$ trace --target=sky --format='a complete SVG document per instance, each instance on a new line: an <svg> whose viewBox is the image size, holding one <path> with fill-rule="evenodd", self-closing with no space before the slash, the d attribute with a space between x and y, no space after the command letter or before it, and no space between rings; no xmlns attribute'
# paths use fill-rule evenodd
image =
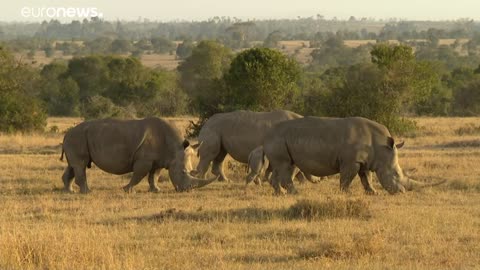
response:
<svg viewBox="0 0 480 270"><path fill-rule="evenodd" d="M45 11L49 8L82 8L95 9L106 20L129 20L146 19L162 21L183 20L203 20L217 16L226 16L244 19L268 19L305 17L314 16L320 14L328 18L348 19L350 16L383 19L395 18L413 20L450 20L465 18L480 20L480 0L457 0L453 1L439 0L398 0L394 1L386 0L291 0L287 1L279 0L174 0L170 1L158 0L68 0L0 0L0 21L42 21L51 19ZM62 21L70 21L79 17L66 17L60 12L60 16L56 18ZM53 14L56 12L51 10L49 14Z"/></svg>

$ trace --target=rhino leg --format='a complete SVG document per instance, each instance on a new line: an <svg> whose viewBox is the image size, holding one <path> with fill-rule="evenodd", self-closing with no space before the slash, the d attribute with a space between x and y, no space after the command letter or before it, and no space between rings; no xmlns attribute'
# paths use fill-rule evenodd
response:
<svg viewBox="0 0 480 270"><path fill-rule="evenodd" d="M365 193L368 195L375 195L377 194L376 190L372 187L370 182L371 178L371 172L369 171L360 171L359 174L361 181L362 184L365 190Z"/></svg>
<svg viewBox="0 0 480 270"><path fill-rule="evenodd" d="M295 177L299 182L301 184L305 184L307 180L306 177L307 176L303 174L300 170L296 169L294 175L295 173Z"/></svg>
<svg viewBox="0 0 480 270"><path fill-rule="evenodd" d="M345 192L348 192L349 188L349 187L355 176L359 173L360 167L361 166L357 163L352 163L354 164L349 164L345 165L340 168L340 189Z"/></svg>
<svg viewBox="0 0 480 270"><path fill-rule="evenodd" d="M267 166L267 170L266 168L263 179L263 182L270 182L268 183L272 184L272 168L270 164Z"/></svg>
<svg viewBox="0 0 480 270"><path fill-rule="evenodd" d="M64 183L64 189L66 192L73 193L73 180L75 175L74 174L74 170L71 166L67 166L62 177L62 179Z"/></svg>
<svg viewBox="0 0 480 270"><path fill-rule="evenodd" d="M86 165L82 167L74 167L75 183L80 187L80 191L82 194L86 194L90 192L90 190L88 187L86 175Z"/></svg>
<svg viewBox="0 0 480 270"><path fill-rule="evenodd" d="M227 153L224 149L221 149L220 153L216 156L212 163L212 172L215 176L219 176L221 177L217 180L220 181L230 182L230 181L225 175L225 174L223 170L223 163Z"/></svg>
<svg viewBox="0 0 480 270"><path fill-rule="evenodd" d="M129 183L125 186L123 188L125 192L130 193L133 191L133 187L139 183L151 170L152 166L152 162L146 161L137 161L134 163L133 170L133 174L131 179Z"/></svg>
<svg viewBox="0 0 480 270"><path fill-rule="evenodd" d="M292 178L293 178L294 171L295 167L290 164L286 164L281 166L280 166L276 169L273 171L272 180L272 184L275 190L275 194L278 195L282 194L285 192L282 190L286 190L286 192L292 194L296 194L297 192L293 184Z"/></svg>
<svg viewBox="0 0 480 270"><path fill-rule="evenodd" d="M198 150L199 161L194 174L198 177L204 178L212 161L217 158L217 157L221 151L221 140L219 136L215 133L207 130L205 135L203 137L199 137L199 139L202 143Z"/></svg>
<svg viewBox="0 0 480 270"><path fill-rule="evenodd" d="M155 174L156 170L155 169L151 169L148 175L149 187L149 192L159 192L159 189L157 185L156 186L155 178Z"/></svg>

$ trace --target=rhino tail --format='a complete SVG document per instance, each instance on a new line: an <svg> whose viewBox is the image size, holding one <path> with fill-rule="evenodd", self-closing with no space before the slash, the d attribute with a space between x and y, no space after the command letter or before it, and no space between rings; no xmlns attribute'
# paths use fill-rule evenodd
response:
<svg viewBox="0 0 480 270"><path fill-rule="evenodd" d="M61 155L59 159L61 161L63 161L64 155L64 151L65 153L63 146L63 144L61 144L62 148Z"/></svg>

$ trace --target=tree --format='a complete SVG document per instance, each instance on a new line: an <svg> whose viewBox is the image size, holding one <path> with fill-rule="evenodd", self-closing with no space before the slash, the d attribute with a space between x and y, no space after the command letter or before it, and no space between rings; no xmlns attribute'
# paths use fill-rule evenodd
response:
<svg viewBox="0 0 480 270"><path fill-rule="evenodd" d="M332 93L325 104L328 115L344 117L349 116L362 116L379 122L386 125L394 132L405 132L414 127L414 123L401 116L413 109L414 105L426 101L432 96L433 90L441 85L439 73L431 63L415 60L412 49L404 45L396 45L380 44L375 46L371 53L373 64L359 64L347 68L343 78L330 81L339 83L332 89ZM341 72L337 74L342 76Z"/></svg>
<svg viewBox="0 0 480 270"><path fill-rule="evenodd" d="M176 54L180 59L184 59L188 57L192 54L192 49L193 51L194 46L193 42L190 40L184 40L183 42L179 44L176 50Z"/></svg>
<svg viewBox="0 0 480 270"><path fill-rule="evenodd" d="M274 48L278 47L279 42L283 39L283 35L284 36L282 32L277 30L270 33L265 40L263 44L264 47L270 48Z"/></svg>
<svg viewBox="0 0 480 270"><path fill-rule="evenodd" d="M132 44L129 40L121 39L116 39L111 43L111 47L110 51L115 54L123 54L127 53L131 51L133 47Z"/></svg>
<svg viewBox="0 0 480 270"><path fill-rule="evenodd" d="M167 39L163 37L155 37L151 39L151 41L152 47L155 53L159 53L162 54L170 52L175 50L176 48L176 44Z"/></svg>
<svg viewBox="0 0 480 270"><path fill-rule="evenodd" d="M61 62L53 62L45 66L44 66L40 73L41 78L39 84L40 92L39 97L44 103L49 115L58 116L79 116L79 107L80 103L79 98L79 89L77 83L71 78L64 78L62 77L66 72L68 68L67 65Z"/></svg>
<svg viewBox="0 0 480 270"><path fill-rule="evenodd" d="M204 98L207 91L211 88L214 81L221 79L230 65L232 55L230 50L219 43L212 41L201 41L193 50L191 56L187 57L184 62L179 65L178 70L180 74L180 82L182 87L191 99L195 108L198 112L201 111L199 107L202 99Z"/></svg>
<svg viewBox="0 0 480 270"><path fill-rule="evenodd" d="M475 76L475 78L464 85L455 92L454 101L454 106L455 114L465 116L478 116L480 113L480 76Z"/></svg>
<svg viewBox="0 0 480 270"><path fill-rule="evenodd" d="M270 111L276 109L288 108L292 106L294 99L298 94L297 82L300 75L300 69L297 62L278 51L266 48L254 48L242 52L235 57L228 72L224 76L225 83L228 90L228 94L225 105L228 110L237 109L248 109L258 111Z"/></svg>
<svg viewBox="0 0 480 270"><path fill-rule="evenodd" d="M13 55L4 48L0 46L0 131L8 132L21 131L28 131L43 130L46 124L46 114L40 103L35 97L35 85L37 80L35 72L28 67L15 61Z"/></svg>

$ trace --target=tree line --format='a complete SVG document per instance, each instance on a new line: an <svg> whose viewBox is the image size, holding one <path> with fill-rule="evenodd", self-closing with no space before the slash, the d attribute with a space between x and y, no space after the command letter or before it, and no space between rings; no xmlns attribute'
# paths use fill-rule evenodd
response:
<svg viewBox="0 0 480 270"><path fill-rule="evenodd" d="M396 44L382 43L366 45L355 48L347 47L338 35L331 35L323 41L320 48L313 50L311 64L302 66L292 58L275 49L264 47L257 47L237 52L217 41L206 40L197 42L176 70L170 71L145 67L136 57L99 54L75 57L70 60L57 60L38 69L15 60L11 51L5 45L0 48L0 131L20 131L43 130L47 116L81 116L87 119L110 117L141 117L149 115L168 116L187 114L200 116L200 121L192 124L192 135L200 127L203 121L215 113L240 109L267 111L278 109L289 109L305 115L334 116L363 116L385 124L396 132L404 132L414 128L414 123L404 117L410 115L478 115L480 111L480 69L478 65L480 61L475 44L440 45L432 40L414 48L407 43ZM468 46L467 50L459 51L457 46Z"/></svg>

